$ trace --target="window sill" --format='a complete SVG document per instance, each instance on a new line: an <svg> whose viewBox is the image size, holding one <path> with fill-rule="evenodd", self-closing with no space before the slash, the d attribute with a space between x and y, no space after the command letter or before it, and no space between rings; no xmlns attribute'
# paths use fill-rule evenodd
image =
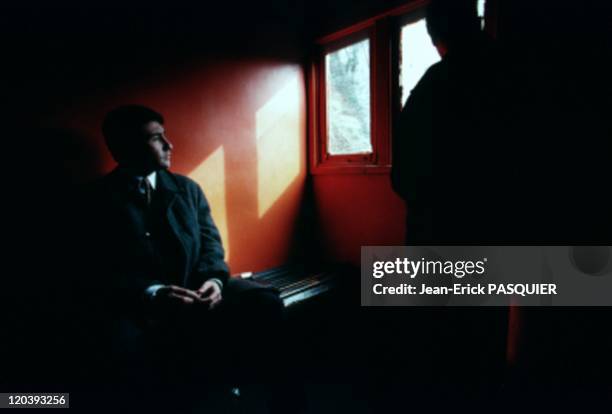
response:
<svg viewBox="0 0 612 414"><path fill-rule="evenodd" d="M310 175L345 175L349 174L356 175L372 175L389 174L391 170L391 165L339 165L323 165L313 166L310 170Z"/></svg>

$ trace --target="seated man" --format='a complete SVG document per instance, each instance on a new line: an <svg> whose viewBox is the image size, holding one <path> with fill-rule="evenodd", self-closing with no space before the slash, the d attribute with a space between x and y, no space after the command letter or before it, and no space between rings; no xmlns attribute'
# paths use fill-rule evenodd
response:
<svg viewBox="0 0 612 414"><path fill-rule="evenodd" d="M116 383L118 371L131 381L133 374L140 378L152 378L161 373L162 377L176 382L177 378L219 379L238 357L242 373L247 372L244 365L249 365L256 380L262 380L259 363L278 335L283 306L276 292L252 282L230 279L219 233L212 219L209 205L200 187L190 178L169 172L173 147L165 133L163 116L144 106L131 105L117 108L107 115L102 127L107 146L118 164L116 169L92 185L78 201L80 219L77 226L81 264L88 272L78 271L76 277L79 287L77 296L86 302L76 309L86 309L85 337L100 354L101 368L113 369L107 373ZM249 357L245 349L256 352L256 357ZM234 376L227 381L241 381Z"/></svg>

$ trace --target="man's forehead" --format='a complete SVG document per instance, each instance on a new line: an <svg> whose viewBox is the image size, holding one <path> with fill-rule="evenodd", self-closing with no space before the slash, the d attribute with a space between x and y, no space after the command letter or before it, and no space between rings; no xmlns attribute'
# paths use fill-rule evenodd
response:
<svg viewBox="0 0 612 414"><path fill-rule="evenodd" d="M165 131L164 127L157 121L150 121L143 125L142 129L146 134L151 135L155 134L162 133Z"/></svg>

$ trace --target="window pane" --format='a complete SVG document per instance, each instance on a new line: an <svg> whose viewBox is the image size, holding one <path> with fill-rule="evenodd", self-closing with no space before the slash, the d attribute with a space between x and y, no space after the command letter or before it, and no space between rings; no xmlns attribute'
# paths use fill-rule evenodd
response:
<svg viewBox="0 0 612 414"><path fill-rule="evenodd" d="M330 155L341 155L372 152L372 148L370 136L371 127L370 114L370 65L369 40L367 39L325 55L325 62L326 71L327 133L328 141L327 150Z"/></svg>
<svg viewBox="0 0 612 414"><path fill-rule="evenodd" d="M477 13L480 20L481 25L481 29L484 29L485 19L484 20L485 10L485 0L478 0L477 3Z"/></svg>
<svg viewBox="0 0 612 414"><path fill-rule="evenodd" d="M415 22L405 25L401 28L400 45L400 73L401 101L402 107L408 98L411 91L415 86L429 67L440 60L439 54L433 45L427 32L425 20L422 19Z"/></svg>

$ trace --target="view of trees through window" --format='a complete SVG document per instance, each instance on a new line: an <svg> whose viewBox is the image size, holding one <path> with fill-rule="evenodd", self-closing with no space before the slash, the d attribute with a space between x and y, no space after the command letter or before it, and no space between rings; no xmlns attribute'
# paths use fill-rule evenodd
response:
<svg viewBox="0 0 612 414"><path fill-rule="evenodd" d="M369 38L350 45L326 55L325 60L327 131L327 152L331 155L340 155L366 153L372 153L371 132L370 101L370 51Z"/></svg>

